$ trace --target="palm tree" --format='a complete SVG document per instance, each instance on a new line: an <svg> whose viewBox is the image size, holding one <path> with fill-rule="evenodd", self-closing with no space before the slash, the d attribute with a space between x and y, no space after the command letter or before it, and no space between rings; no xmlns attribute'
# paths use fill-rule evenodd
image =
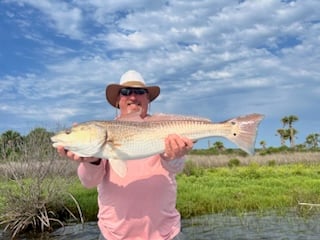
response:
<svg viewBox="0 0 320 240"><path fill-rule="evenodd" d="M293 123L294 122L298 120L298 117L294 115L290 115L289 117L288 115L288 124L290 131L290 139L289 137L290 142L290 146L293 147L295 146L295 140L294 142L295 136L298 132L296 129L294 129L292 125Z"/></svg>
<svg viewBox="0 0 320 240"><path fill-rule="evenodd" d="M288 115L288 122L289 128L292 128L292 123L300 119L298 117L294 115L290 115L289 117Z"/></svg>
<svg viewBox="0 0 320 240"><path fill-rule="evenodd" d="M295 140L294 142L295 136L298 132L295 128L289 128L291 129L287 129L288 133L288 138L290 142L290 147L293 148L295 147Z"/></svg>
<svg viewBox="0 0 320 240"><path fill-rule="evenodd" d="M285 141L289 138L289 134L288 129L278 129L277 132L280 136L281 146L286 146Z"/></svg>
<svg viewBox="0 0 320 240"><path fill-rule="evenodd" d="M261 142L260 140L260 145L261 145L263 150L267 149L266 148L266 143L263 139Z"/></svg>
<svg viewBox="0 0 320 240"><path fill-rule="evenodd" d="M309 134L306 138L306 143L310 148L314 149L318 148L318 146L320 143L320 134L316 133L312 134Z"/></svg>
<svg viewBox="0 0 320 240"><path fill-rule="evenodd" d="M18 153L20 150L21 145L23 141L23 137L19 134L21 133L12 130L8 130L1 135L1 150L2 158L7 158L10 154L14 153Z"/></svg>
<svg viewBox="0 0 320 240"><path fill-rule="evenodd" d="M298 117L294 115L290 115L282 118L281 120L283 124L283 129L287 130L286 129L287 124L288 125L289 135L287 139L289 139L290 143L290 147L291 145L292 149L295 145L295 136L298 132L297 130L293 128L293 123L298 120ZM278 133L280 134L279 131Z"/></svg>
<svg viewBox="0 0 320 240"><path fill-rule="evenodd" d="M225 147L224 146L223 142L219 141L216 141L213 145L214 149L218 150L218 152L219 152L223 151Z"/></svg>
<svg viewBox="0 0 320 240"><path fill-rule="evenodd" d="M289 122L289 118L286 116L281 119L281 120L283 124L283 128L287 127L286 126Z"/></svg>

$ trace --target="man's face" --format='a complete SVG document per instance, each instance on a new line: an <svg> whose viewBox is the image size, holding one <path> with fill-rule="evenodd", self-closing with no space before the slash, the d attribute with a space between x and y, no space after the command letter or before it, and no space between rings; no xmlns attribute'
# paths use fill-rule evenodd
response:
<svg viewBox="0 0 320 240"><path fill-rule="evenodd" d="M148 109L149 99L147 91L144 90L146 89L132 88L124 88L120 91L118 99L120 111L120 116L121 116L134 112L141 112L141 117L144 118L147 114Z"/></svg>

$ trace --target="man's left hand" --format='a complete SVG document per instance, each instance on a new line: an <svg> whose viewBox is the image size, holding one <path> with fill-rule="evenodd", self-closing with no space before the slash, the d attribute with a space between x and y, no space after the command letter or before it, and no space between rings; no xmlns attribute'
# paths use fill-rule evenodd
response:
<svg viewBox="0 0 320 240"><path fill-rule="evenodd" d="M165 140L165 152L161 155L164 160L172 160L180 158L187 154L187 152L191 150L193 146L193 143L191 139L177 135L178 134L169 134Z"/></svg>

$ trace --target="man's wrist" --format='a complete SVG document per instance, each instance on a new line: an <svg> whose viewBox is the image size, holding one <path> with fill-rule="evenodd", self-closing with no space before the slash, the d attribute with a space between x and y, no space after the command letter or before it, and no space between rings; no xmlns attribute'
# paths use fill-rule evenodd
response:
<svg viewBox="0 0 320 240"><path fill-rule="evenodd" d="M101 158L95 161L89 163L91 164L94 165L100 165L102 159Z"/></svg>

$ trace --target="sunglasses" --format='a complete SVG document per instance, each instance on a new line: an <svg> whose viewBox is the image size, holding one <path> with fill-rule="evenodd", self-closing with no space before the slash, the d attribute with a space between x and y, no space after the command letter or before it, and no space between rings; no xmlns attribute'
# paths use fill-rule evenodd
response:
<svg viewBox="0 0 320 240"><path fill-rule="evenodd" d="M129 96L133 93L137 94L138 95L142 95L148 93L148 90L143 88L124 88L120 89L119 93L124 96Z"/></svg>

